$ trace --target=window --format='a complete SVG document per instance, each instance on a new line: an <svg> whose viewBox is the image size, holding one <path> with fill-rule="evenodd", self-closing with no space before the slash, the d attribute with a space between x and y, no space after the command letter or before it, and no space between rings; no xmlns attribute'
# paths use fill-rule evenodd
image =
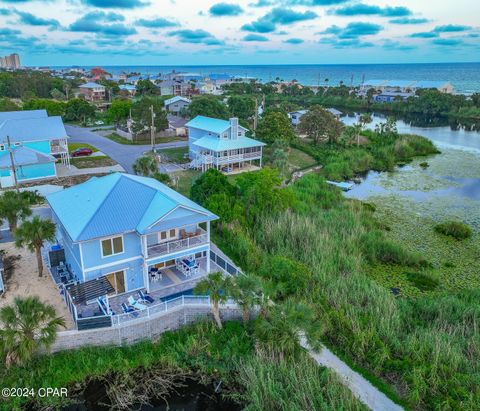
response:
<svg viewBox="0 0 480 411"><path fill-rule="evenodd" d="M172 238L176 237L176 229L171 229L170 232L170 238Z"/></svg>
<svg viewBox="0 0 480 411"><path fill-rule="evenodd" d="M121 236L117 236L119 237L115 237L107 239L101 241L102 256L105 257L109 256L123 253L123 237Z"/></svg>
<svg viewBox="0 0 480 411"><path fill-rule="evenodd" d="M161 233L160 231L160 239L162 240L166 240L167 238L167 233L166 231L162 231Z"/></svg>

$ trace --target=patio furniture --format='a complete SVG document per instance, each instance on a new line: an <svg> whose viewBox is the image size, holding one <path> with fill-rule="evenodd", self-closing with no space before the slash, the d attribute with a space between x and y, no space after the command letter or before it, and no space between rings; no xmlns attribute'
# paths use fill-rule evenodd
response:
<svg viewBox="0 0 480 411"><path fill-rule="evenodd" d="M128 299L128 303L134 308L138 310L143 310L147 308L147 306L138 302L138 301L133 298L133 296L129 296Z"/></svg>
<svg viewBox="0 0 480 411"><path fill-rule="evenodd" d="M153 298L149 295L145 293L141 290L139 292L139 300L143 302L150 303L150 304L154 302L154 298Z"/></svg>
<svg viewBox="0 0 480 411"><path fill-rule="evenodd" d="M135 315L133 316L138 316L138 314L134 308L130 306L129 307L126 303L122 303L121 306L124 313L129 313Z"/></svg>

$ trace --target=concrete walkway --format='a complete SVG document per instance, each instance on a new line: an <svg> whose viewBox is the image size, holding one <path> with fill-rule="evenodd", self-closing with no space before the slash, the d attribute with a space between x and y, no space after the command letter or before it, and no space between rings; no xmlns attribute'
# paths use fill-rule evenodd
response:
<svg viewBox="0 0 480 411"><path fill-rule="evenodd" d="M91 168L78 168L72 165L69 169L67 166L61 165L57 166L57 177L65 177L78 175L95 174L99 174L115 172L125 172L124 168L121 165L117 164L112 166L97 167Z"/></svg>
<svg viewBox="0 0 480 411"><path fill-rule="evenodd" d="M352 392L356 398L357 398L369 408L374 411L403 411L403 408L392 401L384 394L371 384L371 383L358 373L354 371L345 363L328 349L325 347L319 352L314 351L307 342L305 337L301 337L300 343L308 352L311 357L320 365L328 368L332 370L338 375L340 379Z"/></svg>

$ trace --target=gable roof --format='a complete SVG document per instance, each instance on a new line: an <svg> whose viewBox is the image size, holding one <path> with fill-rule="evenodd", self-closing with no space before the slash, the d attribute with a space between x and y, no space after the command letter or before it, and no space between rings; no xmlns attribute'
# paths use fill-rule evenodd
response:
<svg viewBox="0 0 480 411"><path fill-rule="evenodd" d="M7 143L7 136L9 136L11 142L43 141L47 140L62 139L68 138L61 116L52 116L54 117L38 118L16 119L4 121L3 123L0 123L0 143Z"/></svg>
<svg viewBox="0 0 480 411"><path fill-rule="evenodd" d="M88 82L79 86L79 88L106 88L102 85L94 82Z"/></svg>
<svg viewBox="0 0 480 411"><path fill-rule="evenodd" d="M217 216L163 184L154 179L150 178L120 173L115 173L99 178L93 178L82 184L48 195L47 199L52 209L73 241L81 241L134 231L144 235L151 226L155 225L158 221L168 219L168 215L179 207L187 208L198 214L202 215L202 221L217 220Z"/></svg>
<svg viewBox="0 0 480 411"><path fill-rule="evenodd" d="M185 125L188 127L194 128L219 134L223 133L231 127L230 121L214 118L203 116L197 116L190 121ZM238 124L238 127L244 130L248 130L244 127Z"/></svg>
<svg viewBox="0 0 480 411"><path fill-rule="evenodd" d="M229 150L262 146L265 146L266 144L260 141L251 138L245 137L239 137L235 139L225 139L219 138L215 136L204 136L197 140L191 144L214 151L222 151Z"/></svg>
<svg viewBox="0 0 480 411"><path fill-rule="evenodd" d="M182 101L188 104L192 103L191 102L191 100L187 98L180 96L177 96L173 97L164 101L164 105L167 106L174 103L178 101Z"/></svg>
<svg viewBox="0 0 480 411"><path fill-rule="evenodd" d="M13 148L12 152L14 160L15 166L23 166L35 164L44 164L57 161L53 156L52 156L24 146L19 146ZM10 156L7 150L0 153L0 169L9 168L12 166Z"/></svg>
<svg viewBox="0 0 480 411"><path fill-rule="evenodd" d="M7 120L27 119L34 118L44 118L48 117L47 111L43 109L39 110L32 110L16 111L4 112L0 112L0 123L1 123Z"/></svg>

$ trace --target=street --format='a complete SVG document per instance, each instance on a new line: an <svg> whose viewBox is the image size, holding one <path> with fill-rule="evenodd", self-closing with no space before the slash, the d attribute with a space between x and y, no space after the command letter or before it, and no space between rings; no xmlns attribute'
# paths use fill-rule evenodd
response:
<svg viewBox="0 0 480 411"><path fill-rule="evenodd" d="M121 165L128 173L133 173L133 164L137 158L141 157L145 152L151 149L151 145L126 145L117 143L92 131L88 128L69 125L65 125L67 133L70 137L69 141L79 143L87 143L95 147L106 155L110 157ZM188 146L186 141L177 141L161 144L157 144L156 147L160 149L180 147ZM163 172L176 171L169 168L171 167L165 167L165 170L160 170Z"/></svg>

